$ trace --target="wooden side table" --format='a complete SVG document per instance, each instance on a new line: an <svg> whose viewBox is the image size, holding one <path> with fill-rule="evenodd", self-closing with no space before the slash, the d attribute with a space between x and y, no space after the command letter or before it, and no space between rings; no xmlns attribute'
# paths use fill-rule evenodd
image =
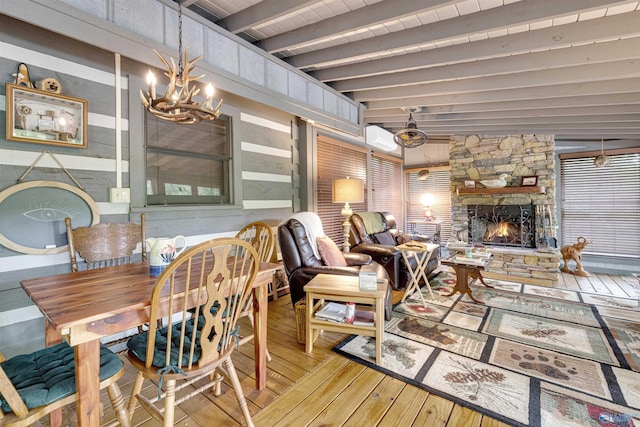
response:
<svg viewBox="0 0 640 427"><path fill-rule="evenodd" d="M481 271L485 269L491 261L490 257L477 260L477 262L472 262L472 260L467 260L459 255L454 255L449 258L441 261L443 265L452 266L456 274L456 284L451 293L445 296L451 296L458 292L462 294L467 294L474 302L482 304L484 303L473 297L470 285L477 280L480 280L487 288L493 288L493 287L485 283L481 274ZM470 277L473 281L469 283Z"/></svg>
<svg viewBox="0 0 640 427"><path fill-rule="evenodd" d="M306 352L311 353L313 349L313 344L320 331L324 330L375 337L376 355L376 363L380 365L382 357L382 342L384 338L384 301L388 285L387 280L377 282L377 290L364 291L359 289L359 277L328 274L318 274L303 287L306 293ZM350 302L375 306L374 326L363 326L317 319L314 314L324 305L325 300L343 302Z"/></svg>
<svg viewBox="0 0 640 427"><path fill-rule="evenodd" d="M406 298L416 292L422 302L423 306L427 306L420 289L419 283L422 278L428 289L432 300L436 299L435 298L426 275L426 270L427 264L433 252L440 245L434 244L411 241L395 247L401 251L404 262L410 272L410 280L407 286L401 301L404 302ZM416 262L413 268L409 258L414 258Z"/></svg>
<svg viewBox="0 0 640 427"><path fill-rule="evenodd" d="M444 221L442 220L430 220L432 221L424 220L417 220L415 221L409 221L409 232L414 239L417 231L417 226L422 226L426 225L435 227L435 232L433 236L433 240L436 244L441 245L441 227Z"/></svg>

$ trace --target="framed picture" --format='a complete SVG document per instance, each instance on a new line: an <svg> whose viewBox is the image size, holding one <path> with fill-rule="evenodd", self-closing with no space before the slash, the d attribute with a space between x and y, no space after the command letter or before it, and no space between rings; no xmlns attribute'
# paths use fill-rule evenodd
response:
<svg viewBox="0 0 640 427"><path fill-rule="evenodd" d="M70 97L7 83L6 88L6 140L70 147L87 148L87 101L82 99Z"/></svg>
<svg viewBox="0 0 640 427"><path fill-rule="evenodd" d="M522 177L521 186L536 186L537 184L538 177L536 176L524 176Z"/></svg>
<svg viewBox="0 0 640 427"><path fill-rule="evenodd" d="M475 180L465 180L464 183L464 188L476 188L476 184Z"/></svg>

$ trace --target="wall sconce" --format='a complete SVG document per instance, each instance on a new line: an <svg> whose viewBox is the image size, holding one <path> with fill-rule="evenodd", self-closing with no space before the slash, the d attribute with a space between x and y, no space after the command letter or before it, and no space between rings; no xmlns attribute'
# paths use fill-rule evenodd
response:
<svg viewBox="0 0 640 427"><path fill-rule="evenodd" d="M435 199L433 195L426 193L428 194L424 194L421 198L421 202L424 207L423 210L423 214L425 218L425 221L433 221L436 219L433 215L431 207L434 203Z"/></svg>
<svg viewBox="0 0 640 427"><path fill-rule="evenodd" d="M332 203L345 203L343 209L342 207L341 215L345 217L343 224L344 243L343 244L343 252L349 252L350 248L349 238L350 230L350 226L349 219L353 212L349 204L350 203L364 203L364 181L357 179L351 179L348 177L344 179L335 179L332 183Z"/></svg>

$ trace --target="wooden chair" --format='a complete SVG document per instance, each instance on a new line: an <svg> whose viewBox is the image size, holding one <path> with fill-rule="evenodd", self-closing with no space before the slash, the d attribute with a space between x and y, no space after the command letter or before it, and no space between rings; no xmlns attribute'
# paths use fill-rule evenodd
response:
<svg viewBox="0 0 640 427"><path fill-rule="evenodd" d="M71 218L65 218L66 231L72 272L79 272L78 253L84 260L84 269L94 269L131 263L133 259L133 253L139 242L142 248L141 257L142 261L146 261L147 255L145 243L146 237L146 222L145 213L141 214L140 224L132 223L100 223L92 226L73 229ZM138 326L138 332L142 332L146 326ZM123 340L116 340L108 344L110 345Z"/></svg>
<svg viewBox="0 0 640 427"><path fill-rule="evenodd" d="M139 242L142 246L142 261L146 260L145 235L146 231L145 216L143 212L140 224L132 223L101 223L88 227L79 227L74 230L72 227L71 218L65 218L66 230L72 271L76 273L79 269L77 254L84 258L87 269L92 269L124 264L132 262L133 252Z"/></svg>
<svg viewBox="0 0 640 427"><path fill-rule="evenodd" d="M271 227L263 222L257 221L246 225L237 233L235 237L248 243L258 252L258 258L260 262L271 262L272 256L275 249L275 239ZM251 299L241 314L241 317L249 317L252 328L254 327L253 310L253 303ZM254 337L254 333L240 338L239 346L251 341ZM267 360L271 362L271 357L267 351Z"/></svg>
<svg viewBox="0 0 640 427"><path fill-rule="evenodd" d="M172 262L159 276L151 295L149 331L135 336L129 340L127 358L138 371L133 387L128 409L132 418L137 400L152 417L168 426L173 426L175 406L209 388L213 388L216 396L221 394L222 371L228 377L235 392L247 425L253 426L248 407L231 356L237 345L237 322L243 308L252 299L252 285L259 268L258 254L252 246L242 240L234 238L221 238L208 241L187 249ZM151 399L140 394L145 378L152 381L160 387ZM156 329L157 320L162 318L181 319L160 330Z"/></svg>
<svg viewBox="0 0 640 427"><path fill-rule="evenodd" d="M26 355L18 355L6 361L0 352L0 426L10 427L30 426L46 415L76 401L74 350L66 342ZM100 359L100 389L106 389L120 425L129 427L130 423L122 395L116 381L124 374L124 365L117 355L102 345Z"/></svg>

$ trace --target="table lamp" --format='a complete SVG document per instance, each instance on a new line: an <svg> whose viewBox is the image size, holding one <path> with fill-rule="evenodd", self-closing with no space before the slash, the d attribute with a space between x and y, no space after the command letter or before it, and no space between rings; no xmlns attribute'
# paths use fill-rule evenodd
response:
<svg viewBox="0 0 640 427"><path fill-rule="evenodd" d="M433 221L436 219L432 212L431 206L433 205L434 201L434 196L431 194L426 193L428 194L424 194L421 198L421 201L424 207L423 210L423 214L426 222L427 221Z"/></svg>
<svg viewBox="0 0 640 427"><path fill-rule="evenodd" d="M342 207L341 215L345 217L343 224L344 241L343 246L343 252L349 252L350 246L349 242L350 226L349 219L353 212L348 203L364 203L364 182L359 179L351 179L348 177L344 179L334 179L332 185L332 199L333 203L345 203L343 209Z"/></svg>

